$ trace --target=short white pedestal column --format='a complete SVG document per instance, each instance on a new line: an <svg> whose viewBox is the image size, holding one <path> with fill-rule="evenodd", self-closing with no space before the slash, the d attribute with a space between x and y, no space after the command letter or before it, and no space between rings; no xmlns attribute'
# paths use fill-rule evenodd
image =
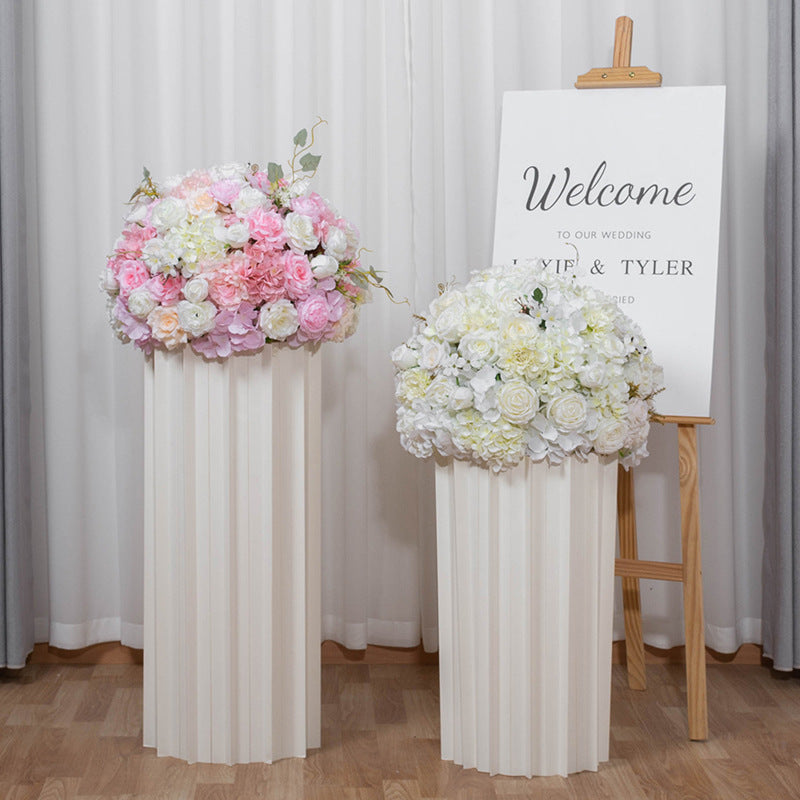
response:
<svg viewBox="0 0 800 800"><path fill-rule="evenodd" d="M320 746L320 356L269 346L262 353L210 363L187 349L174 353L157 351L145 365L145 516L144 745L190 762L233 763L264 762L306 754L307 748Z"/></svg>
<svg viewBox="0 0 800 800"><path fill-rule="evenodd" d="M616 511L617 461L592 456L587 464L570 458L557 468L528 462L500 475L458 460L436 466L442 758L470 768L509 775L559 775L598 768L598 763L608 759L610 682Z"/></svg>

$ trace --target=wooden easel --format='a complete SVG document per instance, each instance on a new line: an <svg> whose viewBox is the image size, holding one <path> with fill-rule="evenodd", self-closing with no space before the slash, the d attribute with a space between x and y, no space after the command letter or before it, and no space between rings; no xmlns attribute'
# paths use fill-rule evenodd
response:
<svg viewBox="0 0 800 800"><path fill-rule="evenodd" d="M615 575L622 577L628 680L631 689L645 690L646 682L639 582L641 578L683 582L686 654L687 702L689 737L692 741L708 739L705 647L699 513L699 479L696 426L714 424L710 417L658 416L657 422L677 425L681 515L682 559L680 563L644 561L638 559L633 472L619 468L617 502L620 545L620 557L616 559ZM616 20L613 67L593 69L577 78L575 88L610 88L653 87L661 85L661 75L645 67L630 67L633 21L623 15Z"/></svg>

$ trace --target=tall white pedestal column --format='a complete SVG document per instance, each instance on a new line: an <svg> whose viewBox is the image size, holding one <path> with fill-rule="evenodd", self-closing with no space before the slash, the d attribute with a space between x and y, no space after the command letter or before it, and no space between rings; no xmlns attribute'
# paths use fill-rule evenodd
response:
<svg viewBox="0 0 800 800"><path fill-rule="evenodd" d="M320 744L320 357L306 351L266 347L262 353L209 363L188 349L174 353L158 351L145 362L145 506L144 745L190 762L233 763L266 762L304 754Z"/></svg>
<svg viewBox="0 0 800 800"><path fill-rule="evenodd" d="M559 775L598 768L598 763L608 759L610 682L616 511L617 461L592 456L587 464L570 458L557 468L527 461L500 475L458 460L436 465L442 757L468 768L509 775Z"/></svg>

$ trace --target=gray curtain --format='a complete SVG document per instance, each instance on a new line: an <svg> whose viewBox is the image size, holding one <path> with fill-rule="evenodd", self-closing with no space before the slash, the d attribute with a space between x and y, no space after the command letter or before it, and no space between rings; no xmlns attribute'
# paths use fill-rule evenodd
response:
<svg viewBox="0 0 800 800"><path fill-rule="evenodd" d="M0 589L0 666L22 667L34 643L29 476L29 401L26 268L24 244L25 228L22 151L23 147L20 93L20 60L21 0L0 0L0 404Z"/></svg>
<svg viewBox="0 0 800 800"><path fill-rule="evenodd" d="M769 12L770 45L766 220L767 388L767 450L765 508L765 543L763 577L763 639L765 655L772 659L775 669L785 671L800 667L800 173L800 153L796 136L800 103L795 98L796 87L800 91L800 56L794 48L800 44L800 4L792 0L771 0Z"/></svg>

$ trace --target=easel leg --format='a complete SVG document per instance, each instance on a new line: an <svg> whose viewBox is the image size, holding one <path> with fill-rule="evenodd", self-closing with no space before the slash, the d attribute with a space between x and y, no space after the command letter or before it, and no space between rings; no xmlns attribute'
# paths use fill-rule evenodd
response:
<svg viewBox="0 0 800 800"><path fill-rule="evenodd" d="M641 614L639 579L632 577L622 577L623 602L626 642L626 656L629 688L643 691L646 687L646 679ZM625 470L619 466L617 501L620 547L620 557L630 559L637 559L638 555L633 470Z"/></svg>
<svg viewBox="0 0 800 800"><path fill-rule="evenodd" d="M686 639L686 665L689 736L690 740L704 740L708 738L704 625L700 536L698 470L696 426L688 424L678 424L678 432L682 546L685 637Z"/></svg>

